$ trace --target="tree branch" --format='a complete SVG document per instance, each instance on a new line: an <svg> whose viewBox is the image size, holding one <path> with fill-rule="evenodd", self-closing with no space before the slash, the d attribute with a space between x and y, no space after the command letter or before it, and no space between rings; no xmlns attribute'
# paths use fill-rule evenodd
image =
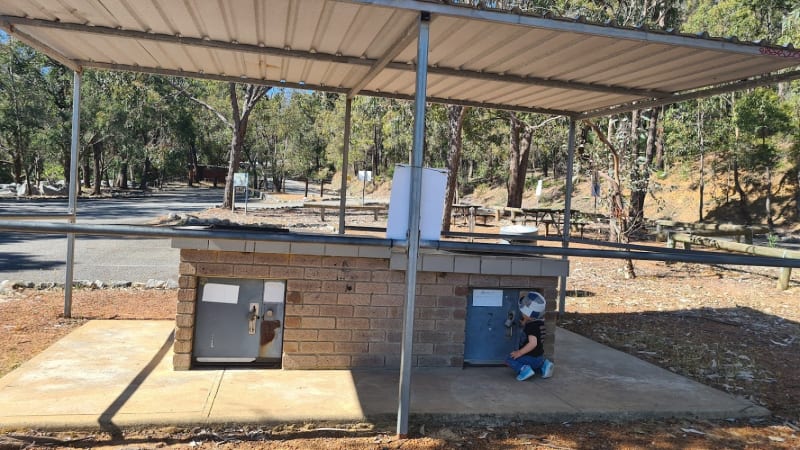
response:
<svg viewBox="0 0 800 450"><path fill-rule="evenodd" d="M221 113L217 109L205 102L195 97L189 93L184 89L176 84L171 80L169 80L170 85L175 89L182 95L206 109L217 116L227 127L233 129L232 123Z"/></svg>

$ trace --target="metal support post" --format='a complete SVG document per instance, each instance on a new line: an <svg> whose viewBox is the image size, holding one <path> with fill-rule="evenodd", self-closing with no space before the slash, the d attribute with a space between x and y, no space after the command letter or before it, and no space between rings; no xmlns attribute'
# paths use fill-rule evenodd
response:
<svg viewBox="0 0 800 450"><path fill-rule="evenodd" d="M68 212L70 216L69 223L75 223L77 211L78 167L79 151L79 139L81 88L81 72L79 70L74 72L73 93L71 146L70 175ZM74 261L75 233L67 233L67 249L66 264L64 318L71 318L72 291L72 287L74 275Z"/></svg>
<svg viewBox="0 0 800 450"><path fill-rule="evenodd" d="M422 170L425 133L425 120L430 13L422 12L420 16L418 44L413 141L411 172L411 189L408 223L408 236L406 280L406 299L403 320L403 332L402 336L397 431L398 436L407 437L411 387L411 372L417 269L417 265L420 243L420 209L422 193Z"/></svg>
<svg viewBox="0 0 800 450"><path fill-rule="evenodd" d="M564 217L562 247L569 248L569 240L571 224L571 199L573 191L573 171L576 134L576 123L574 117L569 117L568 147L566 184ZM560 318L565 312L565 301L567 285L567 276L561 276L559 282L559 301L558 314ZM563 255L562 259L568 260L568 255Z"/></svg>
<svg viewBox="0 0 800 450"><path fill-rule="evenodd" d="M347 177L349 169L348 166L349 149L351 128L351 105L352 101L350 97L347 97L345 101L345 120L342 168L340 194L339 223L338 234L345 234L345 215L347 191Z"/></svg>

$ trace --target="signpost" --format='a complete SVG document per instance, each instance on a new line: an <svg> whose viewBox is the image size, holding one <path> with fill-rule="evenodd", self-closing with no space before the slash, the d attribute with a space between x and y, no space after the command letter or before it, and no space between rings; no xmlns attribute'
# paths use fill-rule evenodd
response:
<svg viewBox="0 0 800 450"><path fill-rule="evenodd" d="M232 211L235 211L235 196L236 188L240 187L244 187L245 197L245 216L247 213L248 189L249 183L249 174L246 172L242 172L240 173L235 173L233 187L234 185L234 190L232 202Z"/></svg>

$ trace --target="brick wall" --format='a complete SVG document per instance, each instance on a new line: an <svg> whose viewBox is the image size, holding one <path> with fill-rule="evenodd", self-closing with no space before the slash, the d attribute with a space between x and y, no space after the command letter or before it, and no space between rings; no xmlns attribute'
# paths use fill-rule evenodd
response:
<svg viewBox="0 0 800 450"><path fill-rule="evenodd" d="M182 249L173 363L176 370L190 369L198 277L232 277L286 280L286 301L282 366L288 369L330 369L365 367L399 367L402 336L402 320L405 295L405 271L390 270L390 258L268 253ZM412 365L418 366L461 366L463 362L467 297L471 288L515 288L540 290L548 301L548 333L551 338L545 344L545 353L553 356L557 276L518 276L426 271L418 272Z"/></svg>

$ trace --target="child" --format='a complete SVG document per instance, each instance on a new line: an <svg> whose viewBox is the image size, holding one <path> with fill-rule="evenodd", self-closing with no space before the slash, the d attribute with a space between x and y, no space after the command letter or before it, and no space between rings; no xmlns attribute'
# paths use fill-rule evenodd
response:
<svg viewBox="0 0 800 450"><path fill-rule="evenodd" d="M542 373L542 378L548 378L552 376L554 364L544 357L543 344L543 339L546 335L545 322L544 324L545 299L538 293L532 291L519 300L519 309L522 315L521 319L522 333L519 349L510 353L504 362L518 373L516 380L525 381L534 375L536 369Z"/></svg>

